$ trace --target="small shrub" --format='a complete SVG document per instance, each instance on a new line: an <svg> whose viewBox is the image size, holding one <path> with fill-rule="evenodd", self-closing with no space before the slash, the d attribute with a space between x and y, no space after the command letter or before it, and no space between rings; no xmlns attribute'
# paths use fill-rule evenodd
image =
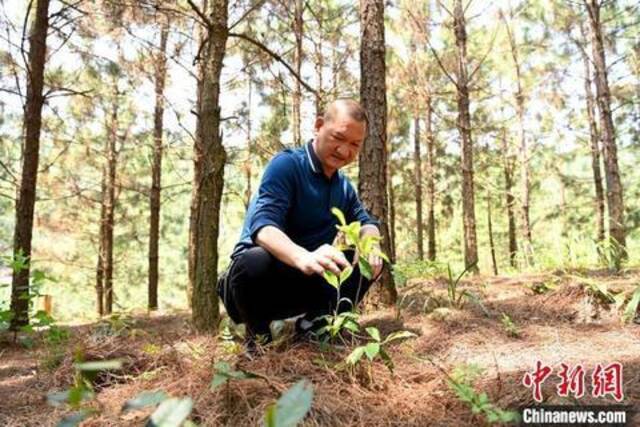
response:
<svg viewBox="0 0 640 427"><path fill-rule="evenodd" d="M528 286L534 294L538 295L542 295L555 290L559 287L554 279L548 281L540 283L534 283Z"/></svg>
<svg viewBox="0 0 640 427"><path fill-rule="evenodd" d="M393 372L394 366L392 359L386 351L384 347L394 341L406 338L416 337L416 335L407 331L400 331L392 333L383 341L381 339L380 333L378 329L374 327L367 327L366 331L372 340L365 345L356 347L346 359L347 364L354 366L358 364L362 360L363 356L366 356L370 362L379 357L390 371Z"/></svg>
<svg viewBox="0 0 640 427"><path fill-rule="evenodd" d="M517 422L519 418L518 412L512 411L506 411L498 407L490 401L488 395L484 392L478 392L474 389L473 384L478 377L482 375L483 369L475 365L465 365L467 366L457 367L447 380L448 385L454 392L459 400L467 404L474 414L480 414L484 416L488 424L501 423L508 423Z"/></svg>
<svg viewBox="0 0 640 427"><path fill-rule="evenodd" d="M508 336L515 338L520 338L521 334L519 329L508 314L502 313L501 323Z"/></svg>

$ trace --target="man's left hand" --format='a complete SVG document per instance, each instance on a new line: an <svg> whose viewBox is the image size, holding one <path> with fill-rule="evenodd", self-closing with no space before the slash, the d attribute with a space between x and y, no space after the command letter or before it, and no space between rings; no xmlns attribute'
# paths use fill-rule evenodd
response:
<svg viewBox="0 0 640 427"><path fill-rule="evenodd" d="M381 257L375 253L371 253L368 258L368 261L371 266L373 271L373 275L372 279L376 279L379 275L383 267L383 261Z"/></svg>

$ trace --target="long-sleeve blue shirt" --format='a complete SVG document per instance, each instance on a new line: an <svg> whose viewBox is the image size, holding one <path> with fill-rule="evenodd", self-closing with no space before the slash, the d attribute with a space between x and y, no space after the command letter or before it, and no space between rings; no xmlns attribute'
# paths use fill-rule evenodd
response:
<svg viewBox="0 0 640 427"><path fill-rule="evenodd" d="M338 207L345 215L347 223L358 220L363 224L378 224L377 220L370 216L361 203L351 183L343 173L338 171L329 178L323 173L320 162L313 149L312 141L303 146L295 149L287 149L277 154L268 164L257 192L252 198L247 211L240 238L233 251L231 258L235 257L247 249L256 246L255 238L259 230L265 226L270 225L280 229L295 243L310 251L314 250L323 244L331 244L337 233L337 219L331 212L331 207Z"/></svg>

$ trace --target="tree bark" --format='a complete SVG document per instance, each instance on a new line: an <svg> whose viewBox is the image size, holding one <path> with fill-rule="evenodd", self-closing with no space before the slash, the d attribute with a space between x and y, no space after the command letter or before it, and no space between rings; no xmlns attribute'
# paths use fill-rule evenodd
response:
<svg viewBox="0 0 640 427"><path fill-rule="evenodd" d="M414 174L416 191L415 189L416 216L417 238L417 243L418 259L422 261L424 258L423 231L422 193L422 166L420 140L420 123L419 116L416 114L414 118Z"/></svg>
<svg viewBox="0 0 640 427"><path fill-rule="evenodd" d="M519 154L520 160L520 178L521 200L521 232L523 244L523 257L527 265L533 264L533 252L532 235L530 221L530 190L529 167L529 153L524 124L525 104L525 95L522 87L521 66L516 41L509 24L503 15L509 41L511 54L515 67L517 90L515 96L516 106L516 110L518 118L518 130L520 142Z"/></svg>
<svg viewBox="0 0 640 427"><path fill-rule="evenodd" d="M602 138L607 202L609 217L609 238L617 244L616 264L620 263L626 256L626 233L624 225L624 213L623 190L619 170L617 156L617 147L615 137L615 130L612 117L610 89L608 83L606 59L602 31L602 24L600 18L600 12L601 4L596 0L585 0L591 28L591 39L595 72L595 80L598 106L600 118L600 129Z"/></svg>
<svg viewBox="0 0 640 427"><path fill-rule="evenodd" d="M493 230L491 210L491 193L487 190L487 214L488 234L490 246L490 250L494 275L499 275L498 270L496 258L495 247L493 235Z"/></svg>
<svg viewBox="0 0 640 427"><path fill-rule="evenodd" d="M304 33L303 18L304 5L302 0L294 0L294 18L293 27L295 39L294 62L294 69L299 77L301 72L303 49L303 37ZM293 129L294 144L299 147L302 143L301 132L301 84L299 80L295 79L292 97Z"/></svg>
<svg viewBox="0 0 640 427"><path fill-rule="evenodd" d="M161 195L161 182L163 147L164 92L166 83L167 63L166 53L169 29L168 17L163 17L160 32L160 42L159 51L154 61L155 69L155 97L154 120L154 145L152 171L152 182L150 194L150 222L149 245L148 300L148 310L154 310L158 309L158 292L159 270L158 266L159 254L159 242Z"/></svg>
<svg viewBox="0 0 640 427"><path fill-rule="evenodd" d="M315 107L316 117L320 115L324 112L323 85L323 77L324 61L322 43L322 39L320 38L314 43L315 57L315 62L314 66L316 74L317 86L317 91L315 97ZM320 33L322 33L322 19L320 19L318 23Z"/></svg>
<svg viewBox="0 0 640 427"><path fill-rule="evenodd" d="M361 102L368 115L369 123L368 133L360 153L359 164L359 190L362 200L371 213L380 220L383 252L391 254L391 243L388 223L387 176L387 120L384 18L384 0L360 0L361 43L360 54L361 85L360 90ZM385 268L382 277L382 289L377 295L383 304L395 304L398 296L390 269Z"/></svg>
<svg viewBox="0 0 640 427"><path fill-rule="evenodd" d="M393 179L393 169L390 163L388 167L388 172L389 172L387 181L389 201L389 228L391 245L390 246L390 260L393 265L396 261L396 224L395 193L394 188L392 183Z"/></svg>
<svg viewBox="0 0 640 427"><path fill-rule="evenodd" d="M510 152L506 134L506 129L502 129L502 134L503 168L505 187L506 205L508 224L508 249L510 266L515 268L517 264L516 260L517 256L517 240L515 210L515 198L513 192L513 175L514 163L510 156Z"/></svg>
<svg viewBox="0 0 640 427"><path fill-rule="evenodd" d="M11 309L13 316L10 327L13 331L29 323L29 279L31 266L33 222L36 196L40 138L42 121L44 74L46 55L46 41L49 24L49 0L38 0L36 4L35 20L30 30L28 59L29 67L27 73L27 90L23 124L24 138L21 178L16 205L16 216L14 236L13 254L14 260L21 255L27 258L28 262L25 268L13 272L11 300Z"/></svg>
<svg viewBox="0 0 640 427"><path fill-rule="evenodd" d="M435 157L435 140L432 128L432 103L430 98L427 98L425 104L426 109L425 122L425 134L427 145L427 199L428 203L427 226L427 236L428 240L427 251L427 258L432 261L436 260L435 205L435 172L436 168Z"/></svg>
<svg viewBox="0 0 640 427"><path fill-rule="evenodd" d="M478 262L477 237L476 228L473 158L473 144L471 134L471 121L469 109L469 81L467 69L467 59L465 18L461 0L456 0L454 8L454 28L457 50L457 97L458 115L457 124L462 142L462 181L464 248L465 266L475 273L479 273Z"/></svg>
<svg viewBox="0 0 640 427"><path fill-rule="evenodd" d="M252 122L251 118L252 102L252 83L251 76L249 76L248 99L247 108L247 158L245 164L245 177L246 183L244 203L245 207L245 211L248 209L252 195L252 160L253 156L252 133Z"/></svg>
<svg viewBox="0 0 640 427"><path fill-rule="evenodd" d="M600 136L596 120L594 95L592 89L592 79L590 63L590 59L584 50L579 50L581 51L585 72L585 91L587 115L589 125L590 141L590 145L595 193L596 227L596 240L599 244L605 240L605 206L604 191L602 181L602 175L600 165L600 146L599 142ZM584 40L586 40L587 35L581 21L580 28Z"/></svg>
<svg viewBox="0 0 640 427"><path fill-rule="evenodd" d="M190 250L190 278L193 291L192 300L192 316L194 327L201 332L215 332L219 317L218 299L216 291L218 255L217 244L219 232L219 217L222 193L226 155L222 142L220 119L220 78L228 35L227 23L228 17L227 0L204 0L202 9L210 22L206 29L201 30L202 55L199 64L199 80L198 87L196 137L194 152L194 189L192 195Z"/></svg>
<svg viewBox="0 0 640 427"><path fill-rule="evenodd" d="M103 259L104 287L104 310L105 314L111 314L113 310L113 269L114 233L115 201L116 174L117 162L117 152L116 148L117 140L118 121L119 93L117 85L117 77L114 77L113 88L114 92L112 102L110 119L107 124L107 134L105 151L105 155L107 160L106 175L105 195L103 195L104 201L105 216L104 227L104 255Z"/></svg>
<svg viewBox="0 0 640 427"><path fill-rule="evenodd" d="M105 246L104 248L105 240L106 208L105 204L106 190L106 168L103 168L102 172L100 204L99 242L98 243L98 256L96 270L96 307L98 315L101 317L105 314L104 299L104 280Z"/></svg>

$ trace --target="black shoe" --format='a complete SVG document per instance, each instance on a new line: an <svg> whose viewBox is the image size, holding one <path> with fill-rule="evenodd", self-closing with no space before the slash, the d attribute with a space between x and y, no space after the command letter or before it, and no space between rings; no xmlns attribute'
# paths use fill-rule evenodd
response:
<svg viewBox="0 0 640 427"><path fill-rule="evenodd" d="M319 330L323 327L327 325L327 321L324 317L314 318L313 320L309 320L306 315L305 317L298 318L295 323L295 339L298 341L310 340L316 338Z"/></svg>
<svg viewBox="0 0 640 427"><path fill-rule="evenodd" d="M265 353L265 347L273 341L272 334L269 332L262 334L255 334L247 333L244 343L244 350L245 355L248 359L252 359Z"/></svg>

